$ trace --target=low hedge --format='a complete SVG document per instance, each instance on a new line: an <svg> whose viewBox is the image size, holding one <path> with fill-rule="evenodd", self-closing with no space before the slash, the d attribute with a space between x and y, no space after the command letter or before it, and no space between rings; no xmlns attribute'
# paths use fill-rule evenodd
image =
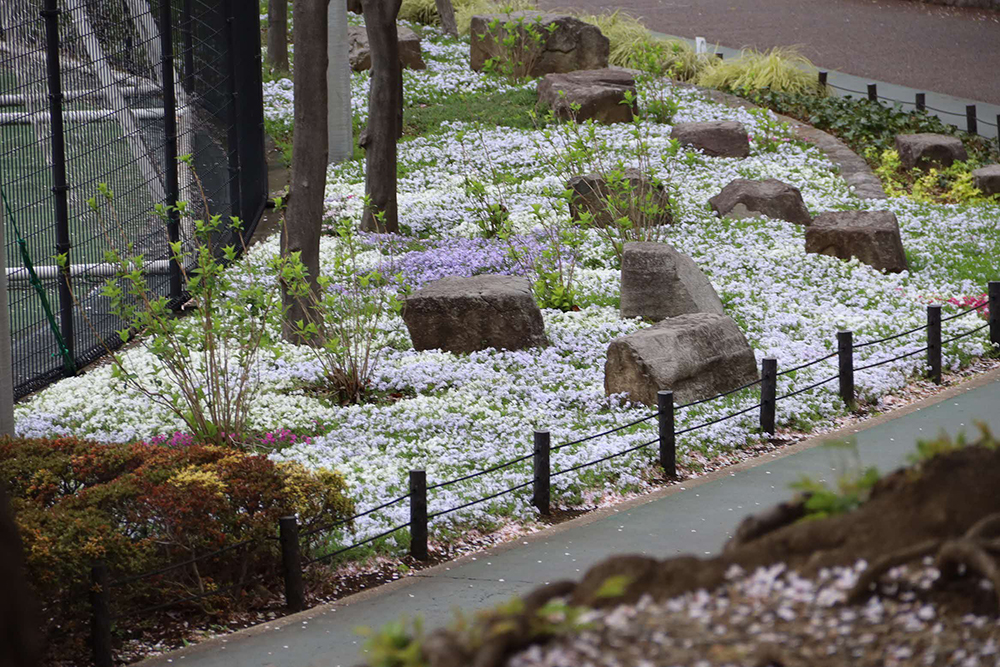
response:
<svg viewBox="0 0 1000 667"><path fill-rule="evenodd" d="M280 579L280 555L275 537L279 517L297 513L302 529L348 517L354 510L341 475L327 471L311 472L298 464L276 463L266 457L215 446L173 447L155 444L106 445L72 438L48 439L0 439L0 478L8 480L12 508L24 545L29 580L44 608L51 654L85 656L89 618L88 595L91 563L102 559L116 580L166 567L249 539L255 542L165 573L112 589L112 611L118 618L116 632L122 638L155 629L160 619L130 615L137 610L246 583L236 595L208 597L169 609L173 615L214 615L245 608L265 598Z"/></svg>

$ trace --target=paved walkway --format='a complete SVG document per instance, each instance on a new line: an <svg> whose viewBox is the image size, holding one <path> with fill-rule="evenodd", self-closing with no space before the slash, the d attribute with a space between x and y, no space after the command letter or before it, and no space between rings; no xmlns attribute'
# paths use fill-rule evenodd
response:
<svg viewBox="0 0 1000 667"><path fill-rule="evenodd" d="M817 446L818 439L751 463L731 468L692 483L672 487L616 508L603 510L498 548L443 565L364 594L144 662L143 667L182 665L202 667L348 667L362 661L361 640L353 631L358 626L376 627L404 616L420 615L429 629L448 623L456 606L467 612L492 605L550 581L580 576L589 566L611 554L631 551L662 557L685 553L708 554L718 551L743 516L789 497L788 485L805 474L820 478L836 476L844 464L842 451ZM857 433L853 427L833 435L855 437L862 466L875 465L885 473L905 463L917 440L944 431L955 434L964 429L973 430L973 420L982 419L1000 433L1000 371L994 371L905 410L871 420Z"/></svg>
<svg viewBox="0 0 1000 667"><path fill-rule="evenodd" d="M649 29L675 35L705 37L709 43L738 48L746 46L764 49L776 46L800 45L802 52L820 67L974 100L1000 105L1000 11L949 8L908 0L621 0L612 4L601 0L541 0L541 5L550 8L570 8L596 12L618 8L643 19Z"/></svg>

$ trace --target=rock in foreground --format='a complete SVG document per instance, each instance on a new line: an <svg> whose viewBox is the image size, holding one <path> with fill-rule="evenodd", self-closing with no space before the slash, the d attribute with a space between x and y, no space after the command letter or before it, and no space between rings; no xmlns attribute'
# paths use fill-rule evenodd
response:
<svg viewBox="0 0 1000 667"><path fill-rule="evenodd" d="M810 225L812 218L803 200L800 190L796 187L775 179L758 180L736 179L725 186L721 192L708 201L712 209L719 217L743 218L759 215L785 220L796 224Z"/></svg>
<svg viewBox="0 0 1000 667"><path fill-rule="evenodd" d="M983 194L988 196L1000 194L1000 164L992 164L972 171L973 180L973 184L977 189L981 190Z"/></svg>
<svg viewBox="0 0 1000 667"><path fill-rule="evenodd" d="M351 67L354 71L366 71L371 69L371 52L366 29L362 26L352 26L348 26L349 56ZM397 26L400 62L403 67L418 70L426 69L426 65L422 57L420 38L410 29L403 26Z"/></svg>
<svg viewBox="0 0 1000 667"><path fill-rule="evenodd" d="M665 243L647 242L625 243L622 259L621 292L620 304L621 316L626 318L639 317L657 321L686 314L703 312L724 315L723 305L712 284L691 258Z"/></svg>
<svg viewBox="0 0 1000 667"><path fill-rule="evenodd" d="M945 168L957 161L964 161L968 159L966 150L961 140L954 136L930 133L898 134L895 139L895 145L902 164L906 169L918 168Z"/></svg>
<svg viewBox="0 0 1000 667"><path fill-rule="evenodd" d="M606 124L632 121L634 115L638 114L637 96L634 77L623 70L599 69L546 75L538 84L538 103L551 109L556 117L583 123L592 120ZM627 93L631 93L632 104L626 103Z"/></svg>
<svg viewBox="0 0 1000 667"><path fill-rule="evenodd" d="M608 67L610 43L597 27L571 16L534 11L520 11L509 13L478 15L472 17L470 28L471 48L470 52L471 68L476 71L482 70L488 60L495 58L516 58L525 63L528 76L539 77L547 74L600 69ZM516 33L514 49L507 49L497 41L506 38L508 24L512 24L512 31ZM541 36L541 43L536 47L530 35L531 31ZM495 21L497 28L491 28Z"/></svg>
<svg viewBox="0 0 1000 667"><path fill-rule="evenodd" d="M830 255L846 261L854 257L865 263L885 272L901 272L908 269L907 259L901 242L899 226L895 214L887 211L844 211L825 213L817 217L805 231L806 253Z"/></svg>
<svg viewBox="0 0 1000 667"><path fill-rule="evenodd" d="M569 206L571 219L578 220L583 212L590 213L592 224L602 227L613 226L618 218L627 218L635 227L646 227L672 224L671 201L663 184L654 181L636 169L627 169L617 176L592 173L573 177L568 180L566 186L572 193Z"/></svg>
<svg viewBox="0 0 1000 667"><path fill-rule="evenodd" d="M491 348L513 350L547 345L541 313L535 301L528 280L522 277L495 275L481 275L470 277L447 277L429 283L405 300L402 316L409 331L414 348L418 350L439 349L460 354Z"/></svg>
<svg viewBox="0 0 1000 667"><path fill-rule="evenodd" d="M671 138L678 140L681 144L699 149L709 156L743 158L749 156L749 139L745 126L735 121L712 121L702 122L678 123L672 127Z"/></svg>
<svg viewBox="0 0 1000 667"><path fill-rule="evenodd" d="M756 380L758 375L755 357L743 333L730 317L711 313L697 313L670 318L652 326L613 340L608 349L605 370L605 390L607 395L623 393L632 401L655 406L658 390L673 390L676 403L685 403L710 397Z"/></svg>

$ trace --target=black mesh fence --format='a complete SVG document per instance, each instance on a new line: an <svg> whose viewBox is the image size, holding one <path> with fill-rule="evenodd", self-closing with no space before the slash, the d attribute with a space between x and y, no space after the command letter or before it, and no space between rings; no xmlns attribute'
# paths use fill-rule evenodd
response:
<svg viewBox="0 0 1000 667"><path fill-rule="evenodd" d="M92 361L121 340L116 332L124 327L99 291L113 271L104 254L111 248L142 254L149 269L148 281L154 292L179 301L183 298L179 269L169 262L168 233L183 242L193 239L189 220L178 221L173 228L155 212L156 205L187 201L196 218L215 214L241 217L245 235L251 234L263 210L267 192L260 72L259 3L249 0L0 0L0 191L7 252L15 394L24 395ZM213 245L240 244L228 231ZM110 202L97 192L102 184L114 194ZM88 201L97 197L96 212Z"/></svg>

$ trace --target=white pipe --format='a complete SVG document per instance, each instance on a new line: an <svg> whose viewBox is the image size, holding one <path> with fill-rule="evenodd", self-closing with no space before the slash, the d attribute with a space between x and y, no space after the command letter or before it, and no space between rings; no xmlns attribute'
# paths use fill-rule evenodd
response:
<svg viewBox="0 0 1000 667"><path fill-rule="evenodd" d="M69 265L71 277L88 278L114 278L120 269L120 265L108 263L92 263L88 264L74 263ZM141 271L146 275L169 275L170 260L156 260L144 264ZM61 267L57 265L42 265L33 267L38 279L49 280L59 278ZM30 275L25 267L6 267L3 278L10 281L30 281Z"/></svg>
<svg viewBox="0 0 1000 667"><path fill-rule="evenodd" d="M8 125L31 124L42 122L46 123L50 122L50 115L48 111L26 112L0 112L0 125ZM116 121L115 112L111 110L72 110L63 112L63 120L73 122ZM163 108L141 108L131 110L131 114L137 119L148 120L164 118Z"/></svg>
<svg viewBox="0 0 1000 667"><path fill-rule="evenodd" d="M129 86L121 88L122 94L126 97L134 97L138 96L159 94L162 92L160 86L151 84L144 86ZM98 97L103 94L100 90L92 89L81 89L79 90L68 90L63 93L65 102L70 102L94 97ZM22 94L4 94L0 96L0 106L24 106L27 102L26 96Z"/></svg>

